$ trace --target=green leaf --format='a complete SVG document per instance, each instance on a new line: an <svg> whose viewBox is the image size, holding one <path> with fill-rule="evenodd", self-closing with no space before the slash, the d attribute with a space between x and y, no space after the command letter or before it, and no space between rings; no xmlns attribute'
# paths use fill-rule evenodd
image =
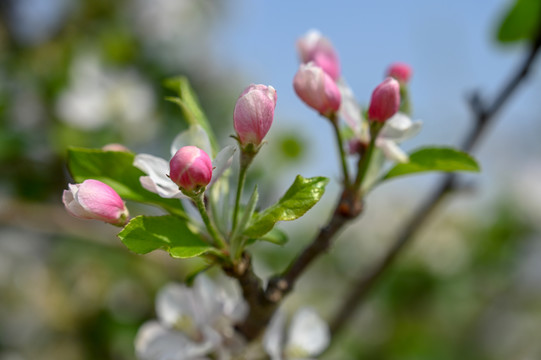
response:
<svg viewBox="0 0 541 360"><path fill-rule="evenodd" d="M245 208L244 209L242 216L237 226L239 233L242 233L246 227L253 215L258 201L259 196L257 188L257 185L256 185L252 194Z"/></svg>
<svg viewBox="0 0 541 360"><path fill-rule="evenodd" d="M537 0L517 0L506 14L498 30L497 37L498 41L505 43L509 43L526 40L532 40L536 38L541 18L541 1Z"/></svg>
<svg viewBox="0 0 541 360"><path fill-rule="evenodd" d="M288 240L287 234L281 230L275 227L274 228L262 237L258 239L254 238L250 239L247 240L245 246L246 246L250 245L254 243L258 240L269 242L281 246L286 244Z"/></svg>
<svg viewBox="0 0 541 360"><path fill-rule="evenodd" d="M271 230L277 221L289 221L294 220L302 216L320 200L323 194L329 179L322 177L315 177L306 179L298 175L292 185L281 199L275 204L257 215L252 221L244 234L251 238L260 238Z"/></svg>
<svg viewBox="0 0 541 360"><path fill-rule="evenodd" d="M177 258L188 258L201 255L213 249L213 248L206 243L202 241L200 237L189 229L185 220L175 216L170 215L160 216L141 216L134 217L128 224L118 235L122 242L132 251L138 254L145 254L158 249L162 249L170 253L171 256Z"/></svg>
<svg viewBox="0 0 541 360"><path fill-rule="evenodd" d="M396 165L384 176L383 181L392 178L422 172L432 171L451 172L459 171L480 172L479 166L475 159L466 153L452 148L422 148L409 155L410 159L409 163L401 163Z"/></svg>
<svg viewBox="0 0 541 360"><path fill-rule="evenodd" d="M106 151L96 149L70 148L68 151L68 167L72 176L77 183L82 182L87 179L93 179L101 181L112 187L122 198L143 203L148 203L160 206L169 212L178 216L185 216L182 205L178 199L165 199L143 188L140 183L139 178L145 175L141 170L133 166L134 157L134 153Z"/></svg>
<svg viewBox="0 0 541 360"><path fill-rule="evenodd" d="M164 86L176 92L179 97L166 97L166 100L177 104L181 109L185 118L189 125L200 125L207 133L209 137L214 154L212 154L213 158L219 150L219 145L207 119L205 114L201 108L197 97L187 78L183 76L178 77L171 78L164 80Z"/></svg>

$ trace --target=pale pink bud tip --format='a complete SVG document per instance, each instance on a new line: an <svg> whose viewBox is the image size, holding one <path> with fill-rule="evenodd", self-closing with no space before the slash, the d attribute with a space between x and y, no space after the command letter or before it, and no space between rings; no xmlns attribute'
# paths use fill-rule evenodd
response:
<svg viewBox="0 0 541 360"><path fill-rule="evenodd" d="M368 111L368 117L370 121L384 122L394 115L398 111L400 103L400 86L397 80L388 76L381 84L376 87L372 94L370 105Z"/></svg>
<svg viewBox="0 0 541 360"><path fill-rule="evenodd" d="M123 152L128 152L129 154L130 150L128 148L121 144L116 143L112 143L104 146L102 148L103 151Z"/></svg>
<svg viewBox="0 0 541 360"><path fill-rule="evenodd" d="M412 68L407 64L399 62L395 62L397 63L390 64L392 65L388 68L387 75L388 76L395 78L397 80L402 83L408 83L412 75Z"/></svg>
<svg viewBox="0 0 541 360"><path fill-rule="evenodd" d="M277 95L276 91L272 86L256 85L252 84L246 88L237 100L234 111L234 127L238 135L241 144L244 145L250 144L259 145L269 130L272 124L274 116L274 112L277 100Z"/></svg>
<svg viewBox="0 0 541 360"><path fill-rule="evenodd" d="M192 191L200 187L205 187L210 183L212 176L212 163L208 154L202 150L194 146L186 146L179 149L175 154L170 161L170 179L179 186L182 190Z"/></svg>
<svg viewBox="0 0 541 360"><path fill-rule="evenodd" d="M73 216L84 219L94 219L121 226L126 224L128 219L128 211L120 196L109 186L97 180L89 179L80 184L69 184L69 190L64 190L62 199L67 211Z"/></svg>
<svg viewBox="0 0 541 360"><path fill-rule="evenodd" d="M337 54L329 40L321 35L317 30L311 30L304 36L297 41L297 47L302 63L314 62L314 64L320 67L335 81L340 77L340 63Z"/></svg>
<svg viewBox="0 0 541 360"><path fill-rule="evenodd" d="M340 91L334 80L318 66L311 63L306 64L301 64L299 69L294 78L293 85L298 96L309 106L316 110L323 115L328 115L331 113L337 112L340 107L341 101L341 96Z"/></svg>

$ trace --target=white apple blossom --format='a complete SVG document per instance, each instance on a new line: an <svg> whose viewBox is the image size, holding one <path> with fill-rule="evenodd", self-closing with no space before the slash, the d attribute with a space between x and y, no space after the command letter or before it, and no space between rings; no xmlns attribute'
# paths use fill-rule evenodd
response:
<svg viewBox="0 0 541 360"><path fill-rule="evenodd" d="M169 177L169 161L149 154L137 154L134 161L134 165L148 175L140 178L141 185L147 190L157 194L164 198L187 198L179 189L179 188ZM192 125L189 129L179 134L174 140L171 147L171 157L182 147L191 145L199 148L211 155L212 151L209 138L203 128L197 125ZM208 186L212 186L220 177L223 173L231 164L233 155L236 149L235 146L230 145L225 147L217 154L212 163L213 167L213 172L211 181Z"/></svg>
<svg viewBox="0 0 541 360"><path fill-rule="evenodd" d="M301 308L292 318L287 335L284 331L285 325L285 315L281 312L277 312L273 318L263 338L263 347L272 360L290 360L299 359L308 360L318 355L326 349L330 342L330 331L327 324L321 319L313 309L309 308Z"/></svg>
<svg viewBox="0 0 541 360"><path fill-rule="evenodd" d="M230 352L234 352L243 342L234 331L233 324L243 320L247 312L247 305L242 299L239 289L231 279L221 279L222 287L217 286L205 276L198 276L195 281L193 287L179 284L168 284L157 294L156 309L158 321L154 320L143 324L139 330L135 340L135 346L137 355L140 360L194 360L209 359L205 356L217 356L224 359L228 358Z"/></svg>

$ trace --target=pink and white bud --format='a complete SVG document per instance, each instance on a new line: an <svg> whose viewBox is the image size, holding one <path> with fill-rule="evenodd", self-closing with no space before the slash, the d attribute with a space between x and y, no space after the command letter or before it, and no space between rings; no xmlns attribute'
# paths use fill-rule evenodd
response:
<svg viewBox="0 0 541 360"><path fill-rule="evenodd" d="M297 41L297 47L300 57L302 63L312 62L323 69L335 82L340 76L340 63L337 54L329 40L321 35L321 33L316 30L311 30L304 36Z"/></svg>
<svg viewBox="0 0 541 360"><path fill-rule="evenodd" d="M69 190L64 190L62 199L67 211L73 216L84 219L92 219L99 220L119 226L123 226L127 223L129 214L127 208L119 195L109 186L97 180L89 179L80 184L69 184Z"/></svg>
<svg viewBox="0 0 541 360"><path fill-rule="evenodd" d="M234 111L234 127L238 135L240 142L244 146L248 144L259 145L269 130L272 124L277 100L277 95L276 91L272 86L258 85L252 84L246 88L237 100Z"/></svg>
<svg viewBox="0 0 541 360"><path fill-rule="evenodd" d="M401 83L408 83L412 75L412 69L408 64L399 62L398 62L391 64L387 71L387 76L392 77L399 81Z"/></svg>
<svg viewBox="0 0 541 360"><path fill-rule="evenodd" d="M116 143L112 143L104 146L102 148L103 151L124 152L131 152L128 148L121 144Z"/></svg>
<svg viewBox="0 0 541 360"><path fill-rule="evenodd" d="M294 78L293 85L296 93L306 104L316 110L321 114L326 116L339 110L341 102L341 93L335 81L325 72L320 67L311 63L306 64L301 64Z"/></svg>
<svg viewBox="0 0 541 360"><path fill-rule="evenodd" d="M387 77L381 84L377 86L372 95L368 111L368 117L370 121L384 122L397 113L400 105L400 87L399 83L395 78Z"/></svg>
<svg viewBox="0 0 541 360"><path fill-rule="evenodd" d="M194 146L186 146L179 149L174 155L170 161L170 178L174 183L178 185L181 190L192 191L200 187L205 187L210 183L212 176L212 162L208 154L202 150Z"/></svg>

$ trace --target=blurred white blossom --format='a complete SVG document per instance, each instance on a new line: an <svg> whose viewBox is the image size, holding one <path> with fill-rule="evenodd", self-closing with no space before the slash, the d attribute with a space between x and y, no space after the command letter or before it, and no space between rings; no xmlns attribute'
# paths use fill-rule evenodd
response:
<svg viewBox="0 0 541 360"><path fill-rule="evenodd" d="M307 360L312 357L317 356L327 348L330 342L330 332L328 326L317 314L312 308L301 308L292 318L287 334L285 332L285 315L281 312L277 312L274 316L263 338L263 345L266 351L272 360L285 360L302 359Z"/></svg>
<svg viewBox="0 0 541 360"><path fill-rule="evenodd" d="M159 60L162 66L177 70L181 64L189 64L201 69L208 71L202 63L211 60L208 55L210 47L210 30L213 22L213 17L220 15L217 7L219 3L212 0L201 0L197 1L183 0L135 0L130 6L129 10L132 14L134 32L143 40L143 45L147 53L152 54L153 58Z"/></svg>
<svg viewBox="0 0 541 360"><path fill-rule="evenodd" d="M139 330L135 342L136 352L139 359L144 360L166 360L207 359L207 355L213 358L228 359L230 354L240 350L244 344L233 328L234 324L240 321L247 315L247 305L242 299L240 291L233 280L226 278L221 279L220 287L204 276L198 276L191 288L185 285L177 284L168 284L157 294L156 311L159 320L146 322Z"/></svg>
<svg viewBox="0 0 541 360"><path fill-rule="evenodd" d="M96 130L108 124L112 124L119 129L127 138L145 138L152 134L155 126L152 120L155 106L155 100L152 88L138 73L132 70L114 70L105 68L96 57L86 55L75 59L70 70L70 84L59 96L56 106L57 113L60 119L70 125L85 130Z"/></svg>

